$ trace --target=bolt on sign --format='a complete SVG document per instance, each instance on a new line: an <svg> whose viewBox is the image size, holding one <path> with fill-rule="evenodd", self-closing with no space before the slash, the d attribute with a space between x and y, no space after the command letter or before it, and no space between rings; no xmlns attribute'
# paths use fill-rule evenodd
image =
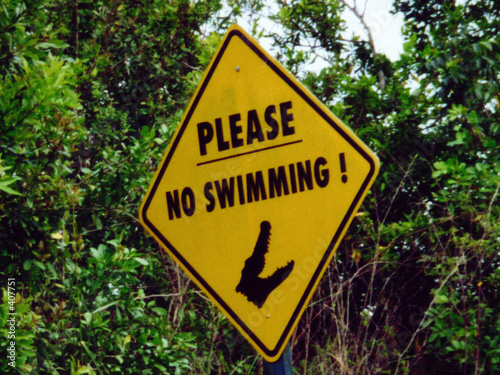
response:
<svg viewBox="0 0 500 375"><path fill-rule="evenodd" d="M267 361L272 362L279 358L350 223L377 175L379 166L378 159L366 145L240 27L235 25L229 29L204 75L172 139L140 209L140 219L144 226Z"/></svg>

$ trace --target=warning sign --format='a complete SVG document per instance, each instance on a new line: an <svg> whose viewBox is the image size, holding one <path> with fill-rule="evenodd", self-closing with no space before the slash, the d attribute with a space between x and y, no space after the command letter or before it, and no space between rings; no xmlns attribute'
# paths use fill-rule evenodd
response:
<svg viewBox="0 0 500 375"><path fill-rule="evenodd" d="M350 223L378 172L378 159L355 135L245 32L236 25L229 29L192 99L163 159L143 202L139 217L145 227L212 300L265 359L271 362L278 359Z"/></svg>

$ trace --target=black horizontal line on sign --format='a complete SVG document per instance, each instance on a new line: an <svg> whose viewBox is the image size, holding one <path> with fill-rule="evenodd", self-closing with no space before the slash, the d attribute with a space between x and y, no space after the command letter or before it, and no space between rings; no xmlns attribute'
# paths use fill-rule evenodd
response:
<svg viewBox="0 0 500 375"><path fill-rule="evenodd" d="M234 155L216 159L211 160L203 162L197 163L197 166L199 166L216 162L233 158L239 157L241 156L250 154L264 151L272 149L286 146L302 142L302 140L298 140L294 141L282 144L260 149L242 153Z"/></svg>

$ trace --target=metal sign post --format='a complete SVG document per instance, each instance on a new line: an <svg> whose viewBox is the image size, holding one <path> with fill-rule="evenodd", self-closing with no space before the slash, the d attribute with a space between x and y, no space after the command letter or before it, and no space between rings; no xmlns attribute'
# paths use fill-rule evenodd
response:
<svg viewBox="0 0 500 375"><path fill-rule="evenodd" d="M292 354L290 344L288 343L282 355L279 360L273 363L264 360L263 365L263 375L293 375L293 371Z"/></svg>

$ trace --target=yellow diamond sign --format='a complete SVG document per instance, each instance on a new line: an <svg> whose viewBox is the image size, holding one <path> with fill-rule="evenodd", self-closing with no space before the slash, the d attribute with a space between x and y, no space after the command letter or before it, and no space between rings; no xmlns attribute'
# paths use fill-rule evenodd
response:
<svg viewBox="0 0 500 375"><path fill-rule="evenodd" d="M140 219L145 227L267 361L272 362L279 358L345 232L378 172L378 159L357 137L241 28L235 25L229 29L197 89L167 150L141 207Z"/></svg>

